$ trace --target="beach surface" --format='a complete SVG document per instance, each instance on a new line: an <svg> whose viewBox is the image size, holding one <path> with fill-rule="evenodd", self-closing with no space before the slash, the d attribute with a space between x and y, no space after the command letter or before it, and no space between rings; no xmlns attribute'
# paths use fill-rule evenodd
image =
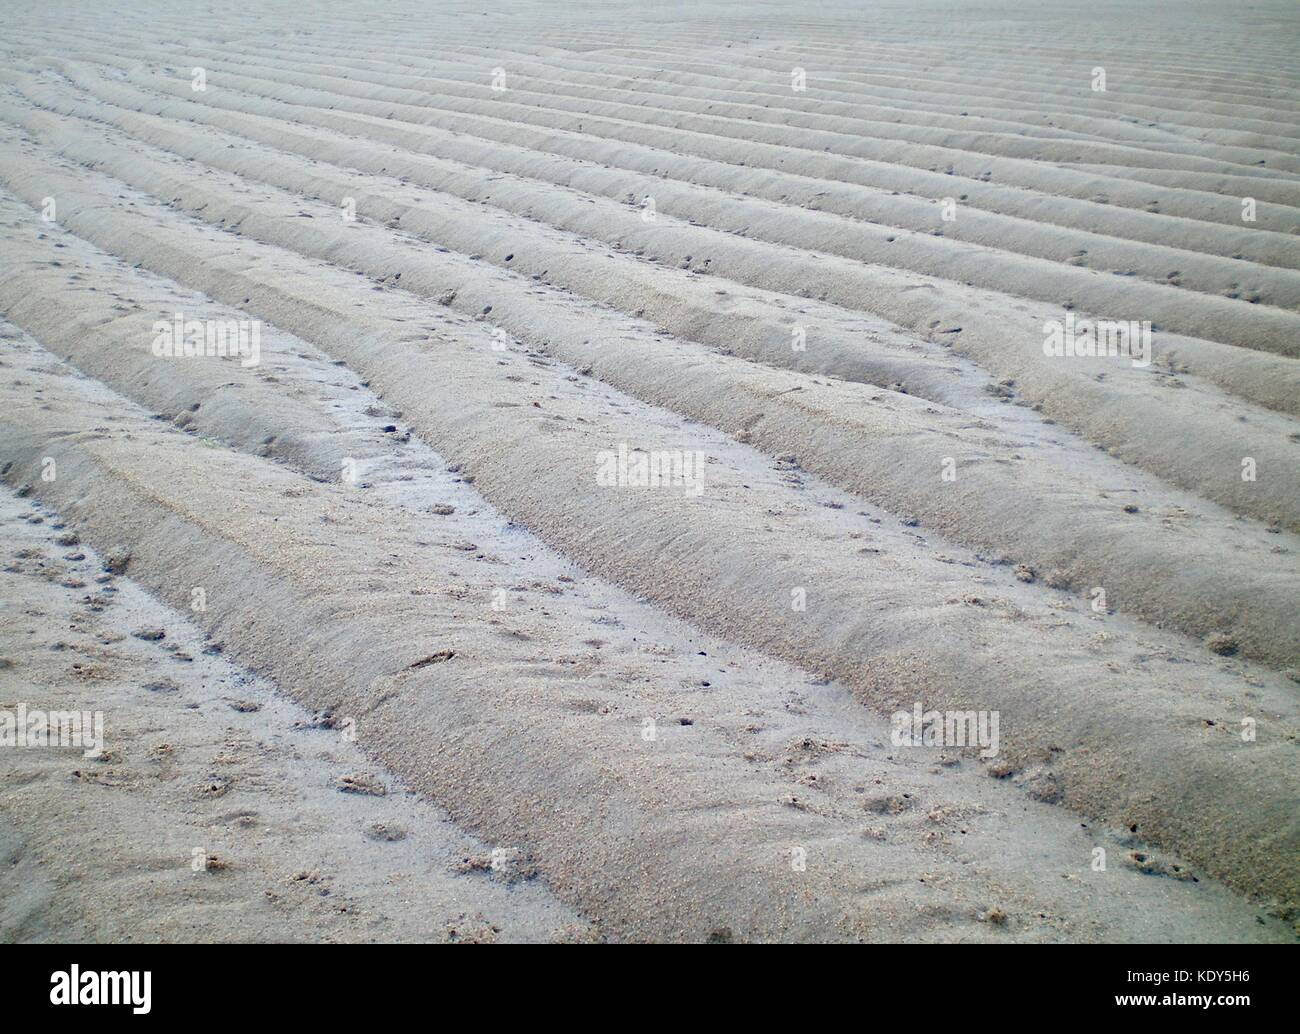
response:
<svg viewBox="0 0 1300 1034"><path fill-rule="evenodd" d="M760 941L1295 942L1300 914L1300 8L1271 0L1238 12L1214 3L493 3L72 4L10 4L0 71L0 941ZM34 712L97 715L102 743L52 743L17 720Z"/></svg>

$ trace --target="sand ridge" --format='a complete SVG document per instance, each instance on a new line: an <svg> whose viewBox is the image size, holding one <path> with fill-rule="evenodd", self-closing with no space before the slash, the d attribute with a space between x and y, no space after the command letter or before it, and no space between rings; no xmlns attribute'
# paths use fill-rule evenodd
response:
<svg viewBox="0 0 1300 1034"><path fill-rule="evenodd" d="M462 915L474 939L793 940L1167 940L1284 938L1297 904L1296 737L1300 583L1300 128L1293 11L1265 3L1247 31L1200 2L1089 19L1049 1L1007 20L982 3L955 19L924 3L753 13L709 5L567 10L517 0L493 10L327 4L309 18L285 3L218 18L200 5L137 4L77 18L31 8L0 47L1 461L16 555L44 519L65 525L137 587L180 611L200 584L213 602L188 618L242 671L313 713L353 715L367 764L442 813L470 852L508 846L532 895L514 918L480 865L428 877L437 923L355 922L300 908L298 937L441 940ZM915 705L1001 717L999 750L899 748L888 722ZM180 315L209 324L259 320L259 361L157 355L154 326ZM1151 361L1047 354L1045 326L1082 319L1148 322ZM75 895L92 880L49 871L52 845L21 826L24 809L57 786L57 765L8 798L6 837L32 885ZM602 457L646 452L695 473L664 487L600 476ZM95 834L109 843L155 799L148 766L132 757L122 797ZM247 855L228 902L257 919L256 887L285 864L279 840ZM18 700L31 681L76 678L27 647L0 673ZM6 936L33 938L75 927L39 894ZM125 685L114 699L138 721L176 723L160 701ZM391 917L390 890L361 880L349 902ZM239 937L214 917L150 936ZM31 556L7 573L35 593L46 569ZM77 935L113 936L101 920Z"/></svg>

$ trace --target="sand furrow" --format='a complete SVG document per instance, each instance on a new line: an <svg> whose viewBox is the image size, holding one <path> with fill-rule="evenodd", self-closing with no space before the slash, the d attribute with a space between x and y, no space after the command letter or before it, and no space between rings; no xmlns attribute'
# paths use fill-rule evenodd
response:
<svg viewBox="0 0 1300 1034"><path fill-rule="evenodd" d="M1097 5L899 0L762 5L333 0L220 10L198 0L127 0L102 10L62 0L13 0L0 58L0 584L0 741L0 940L1239 941L1293 939L1300 901L1300 712L1300 22L1287 0L1230 12L1207 0ZM103 709L105 754L9 750L13 709L62 705Z"/></svg>
<svg viewBox="0 0 1300 1034"><path fill-rule="evenodd" d="M921 331L948 328L957 349L974 348L982 363L999 372L998 363L1012 362L1021 392L1056 403L1047 412L1061 414L1122 457L1245 512L1295 528L1300 519L1288 474L1295 456L1287 425L1257 412L1249 423L1261 425L1259 432L1168 389L1187 387L1152 375L1159 368L1139 369L1107 359L1065 362L1042 355L1039 333L1023 337L1023 351L1009 354L1004 310L982 322L972 304L965 305L963 323L945 324L928 292L898 285L891 292L907 322ZM139 148L121 151L72 127L58 134L65 150L89 156L123 179L151 192L164 186L170 201L210 220L224 207L222 222L231 221L245 234L334 261L344 260L385 279L398 267L433 277L422 290L434 299L448 296L448 278L463 283L454 258L437 255L411 256L408 250L369 229L334 218L338 210L318 209L321 219L267 219L240 198L242 180L227 185L224 197L189 176L173 174L162 162L149 162ZM551 248L542 259L512 252L520 227L487 234L467 224L457 246L468 252L492 254L517 277L535 262L538 271L513 287L533 299L547 296L547 286L534 286L555 266L554 279L564 280L558 263L589 270L596 261L584 247ZM788 354L795 317L776 325L746 315L744 303L723 305L715 301L712 310L687 313L691 323L708 326L737 344L749 320L759 354L765 348ZM1163 410L1163 421L1217 422L1213 435L1197 434L1217 441L1218 460L1207 469L1205 456L1181 457L1148 434L1151 408ZM680 294L693 288L680 272L674 290L619 295L617 281L603 300L615 302L625 312L670 313L680 305ZM619 386L654 401L673 397L672 373L652 364L644 374L620 370ZM418 233L420 221L435 217L415 199L389 208L379 216L386 222L410 215ZM1239 478L1245 456L1272 473L1263 480ZM59 123L47 115L15 116L21 123L53 132ZM1051 397L1063 380L1074 392L1068 400ZM1105 407L1096 409L1083 404L1089 391L1099 403L1105 392ZM264 176L274 163L264 160L252 163ZM1034 363L1043 379L1035 384L1027 360ZM590 337L584 346L590 354L600 350ZM648 274L662 279L670 274L652 267ZM604 264L630 261L610 254ZM1125 411L1115 393L1132 400ZM685 336L700 338L704 331L692 328ZM449 225L445 219L434 223L445 233ZM417 282L408 275L404 289ZM503 319L498 307L493 322Z"/></svg>
<svg viewBox="0 0 1300 1034"><path fill-rule="evenodd" d="M221 60L209 50L202 52L209 69L221 72L232 85L275 90L274 83L292 83L286 95L298 103L310 102L314 94L337 96L318 105L343 107L336 94L354 98L345 106L390 117L395 105L424 110L410 119L420 123L431 116L431 109L504 117L516 122L577 131L634 143L663 141L666 148L715 158L736 150L735 137L744 138L747 163L774 169L789 168L847 182L873 182L864 176L904 176L911 182L928 170L976 184L995 177L1003 185L1083 200L1105 198L1105 203L1198 220L1241 225L1241 200L1188 191L1134 185L1122 177L1107 178L1073 172L1063 167L994 157L968 161L958 153L921 145L891 146L871 161L872 148L848 138L843 154L828 153L834 149L810 139L807 131L774 129L762 133L750 122L721 135L684 127L681 119L645 120L642 107L624 104L621 118L587 114L581 120L562 110L511 100L519 91L490 92L481 84L452 93L379 86L333 75L278 74L265 62L242 61L237 53ZM1289 234L1298 222L1294 186L1257 179L1257 224Z"/></svg>
<svg viewBox="0 0 1300 1034"><path fill-rule="evenodd" d="M1064 674L1082 644L1050 658L1037 656L1047 645L1002 602L1014 581L1002 585L994 602L951 594L952 571L939 562L908 572L916 562L894 553L889 568L864 585L867 569L852 542L815 529L828 518L806 513L787 531L772 526L772 514L782 511L722 465L710 469L710 490L698 498L608 492L590 479L593 455L608 436L566 420L567 431L536 435L525 429L539 420L534 407L485 407L472 370L497 367L490 351L441 356L364 327L370 317L348 304L351 320L296 314L267 292L229 285L280 326L310 337L363 372L406 412L414 427L471 473L489 498L573 556L581 552L594 569L707 626L843 679L873 705L888 710L900 699L959 700L973 708L994 699L1005 715L1023 716L1014 737L1026 753L1008 751L1031 791L1145 830L1238 885L1281 894L1288 830L1276 809L1260 809L1254 780L1283 780L1288 748L1269 747L1277 734L1261 716L1261 742L1246 756L1225 739L1206 741L1199 713L1210 699L1231 699L1230 677L1205 663L1193 682L1182 672L1175 686L1143 660L1120 676L1089 660L1067 681ZM1159 730L1113 722L1086 726L1073 710L1132 709L1134 677L1150 683L1140 706L1172 709ZM789 589L803 584L819 586L814 621L788 607ZM637 430L630 413L619 417L622 432L647 448L675 440ZM1208 778L1218 787L1221 810L1186 796ZM1252 829L1221 844L1199 831L1225 823ZM546 491L520 471L547 469ZM1267 709L1291 708L1278 684ZM431 401L425 385L437 383L448 392ZM1042 671L1053 672L1051 693L1043 696ZM1022 671L1007 663L1012 656L1028 658ZM690 443L692 434L677 430L676 443ZM964 629L973 619L980 628L970 639ZM691 520L689 507L714 512ZM1096 758L1108 758L1101 779ZM1243 765L1248 756L1265 766Z"/></svg>
<svg viewBox="0 0 1300 1034"><path fill-rule="evenodd" d="M1222 571L1206 608L1207 585L1199 572L1175 588L1188 566L1161 541L1154 561L1131 571L1115 562L1116 536L1132 538L1127 554L1149 553L1149 533L1139 521L1130 531L1111 527L1116 504L1106 501L1122 483L1124 495L1139 496L1165 514L1191 515L1226 530L1231 524L1204 512L1193 499L1169 497L1156 485L1132 483L1121 470L1097 470L1091 483L1075 480L1068 462L1057 467L1040 449L1021 454L1024 445L995 432L997 427L953 413L942 433L932 434L916 419L935 420L939 411L897 394L876 413L885 396L860 399L855 392L788 374L775 384L733 360L722 362L718 375L704 376L696 353L651 335L631 333L615 319L592 312L583 334L541 332L571 308L562 298L543 303L546 290L505 279L483 290L474 287L474 263L436 256L415 257L401 247L377 262L368 256L395 247L383 231L354 224L304 252L338 260L346 249L353 264L402 289L440 299L469 316L490 308L492 321L640 397L726 429L777 455L798 454L804 466L901 514L912 515L980 548L994 550L1011 562L1028 563L1058 585L1086 590L1097 584L1108 585L1121 607L1203 636L1233 625L1245 653L1288 665L1300 653L1291 636L1287 601L1295 595L1294 577L1265 536L1253 535L1255 563ZM103 244L118 240L78 210L108 204L60 183L67 225ZM286 237L263 231L261 220L230 212L245 233L304 250L302 232ZM123 249L125 255L175 277L187 266L185 260L161 265L155 245ZM1220 531L1192 535L1183 547L1191 556L1212 554ZM857 445L883 435L891 445L878 456L866 461ZM1043 530L1033 536L1009 522L1006 507L1011 498L1022 522ZM942 477L947 460L962 473L949 482ZM301 207L285 205L284 220L305 214ZM330 213L320 210L309 226L325 225ZM1087 528L1062 540L1059 527ZM392 279L391 264L401 265L403 280ZM46 171L39 176L46 186L59 182ZM194 209L214 212L214 198ZM1041 494L1030 489L1034 478L1042 478ZM612 352L604 343L617 339L621 346ZM259 211L273 211L269 200Z"/></svg>
<svg viewBox="0 0 1300 1034"><path fill-rule="evenodd" d="M535 195L498 180L487 198L471 171L457 165L371 157L344 137L335 137L332 149L319 134L301 139L272 120L234 119L215 114L204 119L282 147L297 139L306 140L302 152L315 159L328 159L355 168L378 170L441 189L455 188L461 196L490 202L531 217L544 210L555 224L566 211L573 213L569 228L599 235L627 251L698 271L710 270L788 289L803 277L808 285L797 293L807 296L818 294L846 305L861 306L876 282L864 282L856 268L842 267L848 280L841 288L826 279L823 266L811 282L795 254L744 262L754 246L709 234L708 226L727 226L726 210L718 203L678 208L672 188L661 180L646 179L645 186L668 211L679 211L690 220L691 228L660 225L628 231L626 225L639 226L620 207L603 220L580 195ZM1257 403L1295 413L1300 404L1296 370L1290 360L1227 354L1213 342L1161 335L1158 353L1175 364L1179 371L1208 379L1232 392ZM783 350L775 362L860 378L886 386L900 384L913 393L948 402L955 400L912 364L900 359L854 373L837 354L829 365ZM623 198L640 196L624 176L587 169L578 182L585 187L595 175L612 195L624 190ZM776 227L768 236L805 240L789 230L789 209L772 209L762 224ZM396 131L383 121L360 124L360 130L386 140L403 140L410 148L410 131ZM456 157L491 162L497 150L486 144L469 154L453 150ZM427 148L446 152L446 138L432 137ZM171 106L145 106L170 115ZM740 255L740 267L727 263L727 257ZM756 232L747 219L742 228L747 235ZM673 329L678 333L692 333L679 323ZM789 332L783 328L775 337L785 339ZM130 100L113 91L112 95L129 104ZM995 365L1000 374L1013 372ZM344 123L354 133L359 127Z"/></svg>
<svg viewBox="0 0 1300 1034"><path fill-rule="evenodd" d="M1178 153L1156 154L1149 148L1137 148L1095 138L1067 140L1037 139L963 126L941 128L870 119L862 115L853 118L773 112L762 106L729 102L718 97L700 101L680 97L658 100L652 91L606 88L599 91L602 101L593 101L590 87L543 81L519 75L509 89L515 101L536 102L552 108L626 116L629 103L660 120L670 115L705 116L708 125L727 127L738 121L774 123L783 127L823 131L860 140L902 141L995 156L1059 162L1086 160L1101 163L1282 178L1293 181L1300 170L1300 157L1268 149L1216 146L1213 158L1197 154L1185 144ZM337 75L340 66L365 69L364 83L401 87L415 84L468 96L477 96L483 79L481 63L460 65L454 62L438 61L438 76L425 74L417 78L389 74L387 64L369 63L357 64L345 56L321 65L314 46L307 52L296 52L294 48L277 47L263 55L311 74ZM216 48L206 44L189 51L212 53Z"/></svg>
<svg viewBox="0 0 1300 1034"><path fill-rule="evenodd" d="M389 512L388 563L376 568L362 543L377 509L349 492L312 486L241 454L216 452L197 478L182 436L155 427L106 393L27 363L22 387L39 389L39 408L25 391L5 391L4 476L52 506L141 583L179 607L200 584L210 603L192 616L237 657L269 675L308 708L354 727L359 744L494 845L492 866L470 855L459 872L497 872L503 882L543 880L599 922L593 933L633 939L1041 940L1050 937L1273 939L1283 930L1212 886L1154 883L1140 869L1155 855L1131 834L1081 833L1041 804L1015 820L1035 826L1037 876L1025 881L1003 862L1011 788L960 769L926 773L921 762L887 756L879 727L854 718L828 687L809 713L754 726L748 716L786 693L793 673L698 636L689 641L724 664L719 689L710 695L658 688L675 668L701 667L673 627L639 626L661 637L654 655L614 658L599 688L542 660L550 650L595 657L575 639L591 616L575 613L571 641L511 608L497 624L465 621L463 596L428 593L427 581L447 578L446 564L422 554L418 524ZM336 891L361 920L386 901L322 859L321 868L291 877ZM125 710L117 707L109 740L115 752L96 781L119 797L140 788L121 755L135 747ZM265 781L229 755L244 748L235 729L216 767L236 814ZM553 936L590 936L536 886L511 891L526 897L534 930L550 917ZM499 909L501 895L441 888L436 875L422 891L426 906ZM1097 842L1144 859L1088 880L1085 862ZM223 863L233 902L257 863L235 837ZM444 937L495 937L488 913L448 917ZM290 501L252 500L217 486L270 485ZM914 802L902 809L864 808L853 783L872 785L876 800ZM193 761L189 735L157 756ZM421 665L421 652L455 646L445 664ZM55 452L61 471L51 482L32 475ZM493 582L478 575L462 587L481 599ZM167 487L147 490L143 480L162 468ZM346 679L328 661L345 651L350 663ZM259 621L249 613L249 585L258 586ZM295 907L286 889L271 895L281 910ZM619 601L620 618L636 621L637 605ZM552 599L555 617L575 608L567 599ZM330 540L319 542L312 526L326 519ZM1177 859L1160 858L1173 874L1189 872ZM600 633L621 642L630 638L617 625ZM159 875L173 867L160 841ZM654 738L644 737L647 717L658 714ZM1081 885L1061 896L1062 875ZM658 669L654 681L636 676L650 664ZM167 633L185 641L185 629L169 623ZM394 814L381 833L400 835ZM318 845L295 860L320 857Z"/></svg>
<svg viewBox="0 0 1300 1034"><path fill-rule="evenodd" d="M1053 124L1014 117L1022 108L987 116L971 114L967 105L896 100L888 105L870 103L865 97L853 101L826 99L828 91L820 90L817 98L775 90L720 77L697 77L701 85L679 85L680 76L665 76L661 67L641 63L634 70L656 72L630 79L625 65L617 71L605 71L606 65L582 61L581 57L549 48L542 60L542 47L534 54L525 49L467 45L452 46L444 41L440 72L459 64L480 73L484 61L507 62L520 83L538 82L550 88L566 86L569 91L632 93L681 97L691 101L734 101L745 105L750 116L767 119L836 116L852 120L866 118L897 127L900 114L907 114L923 125L1020 133L1030 138L1107 140L1140 142L1147 146L1184 148L1220 142L1294 157L1299 141L1288 147L1288 127L1270 124L1267 132L1248 133L1237 130L1204 130L1195 139L1120 121L1077 116L1073 126L1055 110ZM357 47L338 37L325 42L319 33L312 38L311 55L357 68L422 71L428 67L428 52L424 48L403 46L400 41L383 40L387 61L366 62L357 57Z"/></svg>
<svg viewBox="0 0 1300 1034"><path fill-rule="evenodd" d="M876 208L893 213L893 222L880 226L848 222L835 215L735 199L732 195L574 161L544 160L539 153L425 128L394 131L390 123L353 121L352 132L403 141L405 149L429 152L477 167L469 169L435 161L402 162L335 133L296 134L274 119L240 118L177 101L171 102L103 80L97 82L78 76L75 81L100 101L173 119L203 121L268 144L371 173L380 171L520 213L545 213L548 223L572 229L571 211L589 211L593 192L619 202L654 200L656 214L676 216L705 228L867 262L959 278L971 283L1053 299L1065 294L1094 309L1140 307L1162 321L1183 307L1140 299L1108 298L1106 286L1089 277L1087 270L1121 273L1157 285L1166 297L1170 286L1292 309L1300 308L1300 271L1260 269L1249 263L1078 232L1044 232L1041 224L972 210L947 223L938 204L917 200L905 203L882 193ZM14 80L28 100L57 111L109 120L123 129L133 124L111 109L90 106L25 76ZM542 190L516 197L497 186L484 198L481 168L538 178L584 191L580 197ZM961 262L953 239L984 246ZM1067 264L1068 269L1015 258L1005 252ZM269 113L285 106L264 102L256 106ZM899 237L890 226L915 231ZM911 209L912 219L897 218Z"/></svg>
<svg viewBox="0 0 1300 1034"><path fill-rule="evenodd" d="M785 56L781 64L774 53L767 69L756 69L757 79L743 80L749 87L783 85L790 67L810 63L822 72L818 83L824 93L845 92L854 98L862 89L901 96L922 95L930 107L947 94L959 93L963 110L973 101L1000 97L1016 101L1005 110L1019 113L1042 105L1044 96L1052 96L1052 115L1072 109L1096 115L1112 118L1122 115L1168 120L1178 111L1189 128L1211 125L1240 126L1246 120L1240 107L1224 107L1225 85L1240 82L1241 76L1216 77L1202 67L1194 77L1214 88L1197 103L1186 100L1190 91L1183 76L1173 89L1157 93L1154 105L1137 105L1122 81L1103 97L1093 95L1090 106L1080 102L1077 90L1061 90L1062 74L1059 61L1040 73L1021 67L1013 82L975 63L962 69L959 61L949 66L961 72L961 79L937 78L933 65L915 59L925 49L910 45L906 57L884 56L869 45L855 45L852 68L869 59L873 69L893 70L900 74L836 78L836 60L805 46ZM720 75L712 65L695 65L695 74L674 72L674 59L699 47L698 38L679 50L658 52L623 48L601 50L597 61L576 50L565 49L575 41L568 36L553 40L561 46L483 46L478 36L470 35L454 46L458 52L503 54L528 53L544 57L548 68L609 68L611 59L617 59L619 69L648 72L677 81L686 77L721 88L735 88L737 74L754 68L755 58L739 48L726 57L731 75ZM1265 98L1264 110L1255 112L1269 135L1276 129L1296 135L1296 128L1272 121L1280 105L1300 106L1300 102L1286 97L1285 92L1296 93L1296 80L1277 80L1242 98L1249 104ZM427 58L428 51L409 46L406 36L360 32L391 53ZM320 52L330 23L325 19L307 36L312 54ZM334 23L335 40L357 41L358 29L353 23ZM185 25L191 31L200 28L221 41L220 23L189 21ZM438 45L451 48L456 34L439 34ZM995 92L979 94L980 81L997 83ZM1085 84L1090 71L1085 64L1072 74ZM1218 119L1207 111L1213 106L1228 113ZM1032 82L1030 89L1016 90L1018 81ZM344 56L356 55L358 48L344 46ZM1159 73L1149 71L1144 80L1154 82ZM945 51L944 62L953 62L954 54ZM1287 89L1279 96L1278 84ZM892 84L882 89L881 80Z"/></svg>
<svg viewBox="0 0 1300 1034"><path fill-rule="evenodd" d="M815 161L839 161L847 179L856 170L851 158L897 167L941 172L973 180L996 178L1000 183L1085 199L1104 191L1108 202L1191 218L1226 223L1240 223L1240 198L1220 198L1185 190L1134 187L1123 178L1080 174L1063 167L1010 157L971 155L950 147L915 143L901 144L866 139L858 135L785 127L760 127L751 121L649 111L643 104L555 99L512 87L494 94L485 78L463 85L426 76L408 80L408 86L390 86L369 79L338 75L330 66L318 66L317 74L289 69L274 75L268 63L242 60L236 55L221 57L206 49L202 53L214 70L233 75L236 86L244 78L289 81L310 91L339 92L374 102L506 116L513 121L563 128L581 127L584 132L631 140L664 139L679 148L709 152L729 139L743 139L754 156L766 156L774 167L809 168ZM1296 225L1296 181L1259 178L1251 181L1256 199L1275 207L1285 233ZM252 66L259 75L242 75ZM290 60L277 52L275 62ZM1226 165L1220 172L1234 171L1237 167Z"/></svg>
<svg viewBox="0 0 1300 1034"><path fill-rule="evenodd" d="M934 201L954 196L954 178L945 174L861 162L848 164L829 159L803 160L797 174L771 166L760 168L735 144L707 152L716 157L702 157L700 147L689 158L679 155L681 141L651 147L627 138L608 141L573 131L538 129L488 115L468 115L428 108L402 111L419 126L436 126L577 158L746 193L782 203L902 226L892 208L912 195ZM1292 268L1300 263L1300 254L1287 234L1296 224L1295 216L1261 201L1257 214L1265 221L1231 233L1227 227L1154 212L1111 209L1109 194L1098 192L1093 200L1078 200L989 183L982 178L959 180L962 207L1058 226L1087 228L1089 232ZM265 103L281 103L274 98L289 98L297 110L290 120L305 119L339 125L339 106L360 112L373 111L377 120L393 123L395 107L353 100L340 105L341 98L323 94L316 108L303 106L304 92L246 82L242 86ZM92 56L111 67L121 67L133 82L189 99L194 97L186 82L140 72L132 61L100 53ZM240 87L203 95L206 105L241 108ZM932 230L933 205L917 209ZM68 63L56 58L48 63L61 68ZM1240 223L1240 210L1232 218Z"/></svg>

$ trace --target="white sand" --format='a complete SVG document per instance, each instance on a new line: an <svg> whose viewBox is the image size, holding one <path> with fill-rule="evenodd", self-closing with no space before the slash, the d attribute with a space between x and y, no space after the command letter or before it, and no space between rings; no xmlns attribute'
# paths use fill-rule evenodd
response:
<svg viewBox="0 0 1300 1034"><path fill-rule="evenodd" d="M1016 8L903 4L841 8L497 5L487 10L280 4L216 18L206 6L137 4L101 15L48 3L18 13L0 56L0 466L12 490L3 541L7 580L0 706L76 699L106 712L113 763L1 748L0 835L23 903L0 917L6 939L504 939L1237 940L1293 938L1297 901L1296 682L1300 675L1300 133L1294 9L1265 3L1242 20L1207 4ZM1153 362L1044 355L1044 323L1067 315L1153 323ZM145 690L161 665L128 635L145 607L222 646L222 675L185 667L175 695ZM891 744L889 715L914 706L999 713L1000 752ZM155 320L262 320L262 363L152 354ZM602 485L598 457L621 446L703 454L704 491ZM121 591L88 607L60 581L79 577L39 530L59 523L119 568ZM205 800L159 775L160 739L188 782L206 778L217 737L241 745L235 803ZM369 768L403 840L365 837L365 796L337 792L338 772ZM300 747L292 715L298 707L355 720L356 742ZM255 681L266 707L227 715L214 679ZM79 842L32 821L43 807L95 814ZM284 896L299 872L327 873L338 902ZM184 844L210 839L230 867L193 878ZM125 904L143 883L172 895L158 915ZM513 877L481 868L495 848L516 861ZM244 808L265 826L226 823ZM296 831L284 800L311 817Z"/></svg>

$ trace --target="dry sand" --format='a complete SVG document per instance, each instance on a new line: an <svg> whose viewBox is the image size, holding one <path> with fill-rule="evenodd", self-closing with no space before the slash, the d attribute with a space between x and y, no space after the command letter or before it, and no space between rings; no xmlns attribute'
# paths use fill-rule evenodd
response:
<svg viewBox="0 0 1300 1034"><path fill-rule="evenodd" d="M1300 16L1280 2L1238 16L1209 5L871 5L567 5L513 2L493 7L277 3L222 15L202 4L20 5L0 49L0 555L0 706L103 711L106 751L0 747L0 937L11 940L1294 940L1300 895L1296 690L1300 675ZM1151 361L1044 354L1045 322L1070 318L1151 322ZM156 323L260 320L260 360L155 355ZM890 716L916 707L997 715L999 748L896 743ZM699 483L659 487L607 483L600 472L619 449L701 458Z"/></svg>

